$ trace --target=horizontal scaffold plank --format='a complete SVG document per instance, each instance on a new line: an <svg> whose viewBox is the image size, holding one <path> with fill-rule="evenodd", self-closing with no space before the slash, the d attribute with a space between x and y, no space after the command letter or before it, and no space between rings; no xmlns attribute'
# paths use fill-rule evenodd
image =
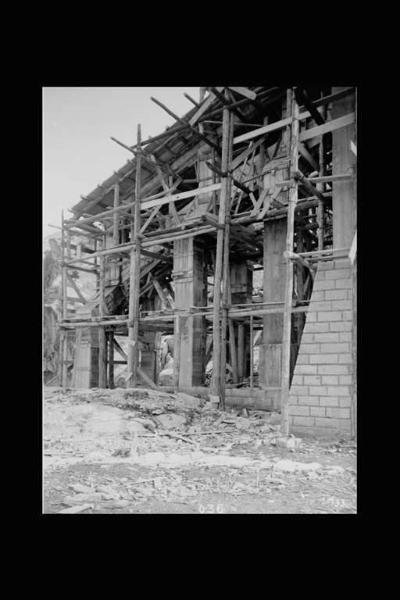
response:
<svg viewBox="0 0 400 600"><path fill-rule="evenodd" d="M162 198L146 201L141 203L142 210L152 208L156 206L159 206L180 200L189 198L221 189L221 183L217 183L212 185L202 187L172 195L162 197Z"/></svg>
<svg viewBox="0 0 400 600"><path fill-rule="evenodd" d="M309 139L350 124L355 120L355 113L350 113L350 114L327 122L321 125L302 132L299 137L300 141L304 141ZM291 124L292 119L290 117L277 121L241 135L234 137L233 144L237 144L242 142L247 141L265 134L285 127ZM299 120L303 120L312 116L308 110L299 115Z"/></svg>
<svg viewBox="0 0 400 600"><path fill-rule="evenodd" d="M270 124L249 132L238 136L233 139L233 143L234 145L260 136L275 130L283 128L291 123L292 119L289 117Z"/></svg>
<svg viewBox="0 0 400 600"><path fill-rule="evenodd" d="M351 124L355 121L355 113L353 112L333 120L327 122L322 125L314 127L308 130L301 132L299 137L300 141L305 141L312 138L323 135L327 133L347 126Z"/></svg>

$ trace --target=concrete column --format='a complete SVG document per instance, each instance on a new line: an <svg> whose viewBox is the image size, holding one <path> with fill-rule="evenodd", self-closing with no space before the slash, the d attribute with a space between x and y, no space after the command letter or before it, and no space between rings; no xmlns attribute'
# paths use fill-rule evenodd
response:
<svg viewBox="0 0 400 600"><path fill-rule="evenodd" d="M230 279L232 300L232 304L247 304L252 302L252 271L248 266L246 262L234 263L230 264ZM239 379L249 376L250 362L250 330L247 324L236 321L235 326L235 341L237 349Z"/></svg>
<svg viewBox="0 0 400 600"><path fill-rule="evenodd" d="M230 279L232 299L232 304L238 304L251 303L252 299L252 271L248 266L246 262L241 262L239 263L235 262L230 265Z"/></svg>
<svg viewBox="0 0 400 600"><path fill-rule="evenodd" d="M141 369L150 377L152 381L156 382L156 346L155 342L156 338L156 331L143 331L140 336L141 341L140 343Z"/></svg>
<svg viewBox="0 0 400 600"><path fill-rule="evenodd" d="M352 242L356 226L356 197L354 180L344 180L346 181L333 182L333 195L332 199L333 217L333 248L339 248L350 247ZM352 124L348 126L332 132L332 170L333 174L341 174L348 173L355 165L356 161L356 157L350 149L350 142L355 140L355 126ZM355 110L354 96L348 96L344 98L334 102L332 108L332 119L338 118ZM334 94L344 88L339 87L335 87L331 89Z"/></svg>
<svg viewBox="0 0 400 600"><path fill-rule="evenodd" d="M174 261L173 276L175 291L175 307L188 309L192 306L207 306L207 282L205 269L204 250L193 238L174 241ZM206 317L199 316L197 317L182 317L181 322L181 336L179 382L179 387L189 387L202 385L204 381L206 346Z"/></svg>
<svg viewBox="0 0 400 600"><path fill-rule="evenodd" d="M263 290L264 302L283 302L284 298L285 274L286 266L283 256L286 246L286 233L287 223L286 218L265 223L264 232L264 275ZM283 314L264 315L263 322L263 335L262 350L260 354L260 383L266 386L281 386L281 361L283 326Z"/></svg>
<svg viewBox="0 0 400 600"><path fill-rule="evenodd" d="M157 331L145 330L141 327L139 337L140 363L141 369L149 376L152 381L157 382L156 349L156 341ZM156 295L151 298L146 297L142 299L143 310L148 311L161 309L161 303L159 297Z"/></svg>
<svg viewBox="0 0 400 600"><path fill-rule="evenodd" d="M104 283L106 288L111 287L118 285L120 278L120 255L111 255L107 257L105 265L105 278ZM112 231L106 235L106 243L105 247L108 249L114 246L114 241Z"/></svg>

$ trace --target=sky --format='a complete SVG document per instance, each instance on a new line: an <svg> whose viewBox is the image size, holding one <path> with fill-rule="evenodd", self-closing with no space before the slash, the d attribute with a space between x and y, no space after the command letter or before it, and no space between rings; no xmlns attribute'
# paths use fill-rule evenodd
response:
<svg viewBox="0 0 400 600"><path fill-rule="evenodd" d="M80 195L88 194L134 155L111 140L111 135L128 145L136 144L137 124L141 123L142 139L146 139L163 131L175 122L166 112L150 100L151 95L161 101L180 117L194 106L182 93L186 92L198 102L200 87L43 87L43 237L57 232L49 224L60 226L61 210L64 209L66 219L72 215L67 210L80 201Z"/></svg>

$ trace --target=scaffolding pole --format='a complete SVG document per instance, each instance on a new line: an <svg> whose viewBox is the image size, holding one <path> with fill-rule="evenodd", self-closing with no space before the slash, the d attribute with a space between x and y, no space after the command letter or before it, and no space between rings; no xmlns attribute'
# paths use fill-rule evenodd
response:
<svg viewBox="0 0 400 600"><path fill-rule="evenodd" d="M115 385L114 384L114 363L115 365L114 356L114 331L110 330L108 333L108 385L110 389L114 389Z"/></svg>
<svg viewBox="0 0 400 600"><path fill-rule="evenodd" d="M66 267L64 266L65 256L65 240L64 217L64 212L62 209L61 222L62 227L61 232L61 251L62 255L61 286L61 310L62 320L65 320L67 315L67 302L66 279ZM61 374L61 383L63 391L65 392L67 387L67 331L62 329L60 333L60 352Z"/></svg>
<svg viewBox="0 0 400 600"><path fill-rule="evenodd" d="M318 249L323 251L324 241L324 202L320 197L318 200L317 214L318 230L317 228L318 242ZM325 140L326 136L321 135L319 147L319 175L322 179L325 174ZM326 185L322 182L316 185L318 191L323 194L325 186ZM325 104L323 111L323 117L326 122L327 115L327 109Z"/></svg>
<svg viewBox="0 0 400 600"><path fill-rule="evenodd" d="M221 401L220 406L222 410L225 410L225 390L226 368L227 342L228 311L229 295L229 282L230 278L229 267L230 231L230 215L231 193L231 177L227 177L224 183L226 188L225 226L224 233L223 262L222 282L223 292L223 304L222 311L221 334ZM229 170L232 158L233 124L233 115L229 111L229 134L227 143L228 147L228 154L226 171ZM229 96L226 89L225 97L229 103Z"/></svg>
<svg viewBox="0 0 400 600"><path fill-rule="evenodd" d="M298 197L298 183L293 177L289 193L287 224L286 249L285 257L286 263L285 292L284 302L283 325L282 360L281 381L281 431L283 435L289 435L289 397L290 375L291 328L292 301L293 289L293 263L289 257L293 250L294 226L294 218L296 205ZM290 94L291 114L292 118L290 144L290 160L291 178L298 169L299 113L299 108L295 98L294 90L290 90Z"/></svg>
<svg viewBox="0 0 400 600"><path fill-rule="evenodd" d="M139 350L138 346L139 336L139 305L140 283L140 202L141 176L141 161L142 157L141 138L141 127L138 123L137 132L137 144L136 167L134 218L133 230L132 230L134 245L130 252L130 276L129 299L129 320L128 337L129 341L128 350L128 381L133 387L137 387L138 376Z"/></svg>
<svg viewBox="0 0 400 600"><path fill-rule="evenodd" d="M214 285L213 312L213 369L211 383L210 387L211 395L216 397L221 398L221 327L220 314L221 292L221 284L223 265L224 230L225 222L227 196L229 183L227 175L229 154L230 116L229 108L225 107L223 111L222 140L222 157L221 161L222 179L220 195L220 203L218 215L218 224L223 226L217 229L217 241L215 262Z"/></svg>
<svg viewBox="0 0 400 600"><path fill-rule="evenodd" d="M107 384L107 344L106 340L105 329L103 325L99 325L98 332L99 353L98 356L99 386L101 388L106 388ZM105 265L104 263L105 259L102 255L100 258L100 267L99 274L100 278L99 283L99 316L100 318L104 317L104 291L105 269Z"/></svg>

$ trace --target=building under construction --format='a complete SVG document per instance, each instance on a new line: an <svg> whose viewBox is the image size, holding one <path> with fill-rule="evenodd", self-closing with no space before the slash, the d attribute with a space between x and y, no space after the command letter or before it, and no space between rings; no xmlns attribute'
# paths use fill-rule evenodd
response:
<svg viewBox="0 0 400 600"><path fill-rule="evenodd" d="M173 389L205 397L223 409L231 405L281 411L283 432L338 432L354 435L356 431L356 233L357 91L355 87L202 87L199 100L187 96L189 111L181 117L152 97L159 109L165 111L177 121L162 134L143 140L139 124L136 140L113 140L127 149L128 162L72 208L73 218L62 218L62 281L60 302L61 382L64 388L114 387L116 366L126 362L126 387L160 387L160 346L163 336L173 336ZM90 273L96 285L95 297L72 304L67 294L72 272ZM75 349L72 380L67 380L67 342L73 338ZM124 335L128 342L126 353L115 339Z"/></svg>

